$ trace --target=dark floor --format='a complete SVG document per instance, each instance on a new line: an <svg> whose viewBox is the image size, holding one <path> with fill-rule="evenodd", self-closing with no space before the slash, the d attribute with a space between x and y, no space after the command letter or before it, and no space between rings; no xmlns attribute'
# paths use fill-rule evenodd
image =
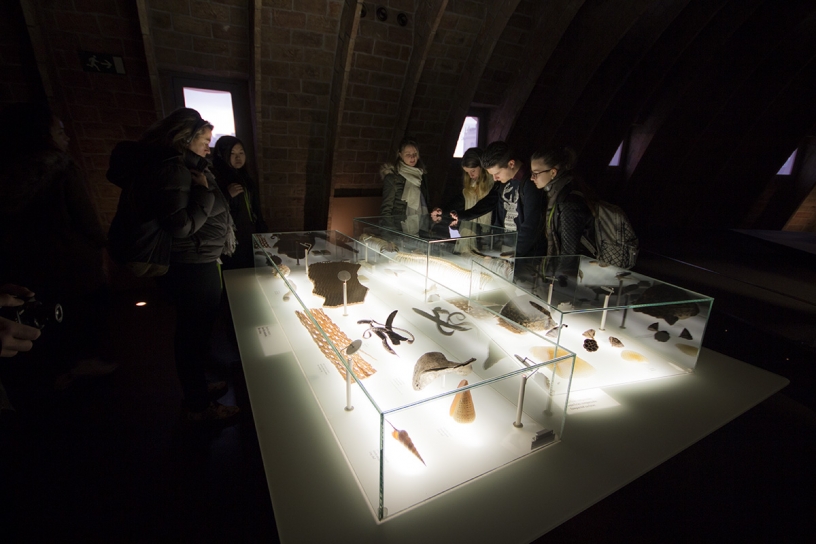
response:
<svg viewBox="0 0 816 544"><path fill-rule="evenodd" d="M237 426L207 433L192 429L179 418L180 391L173 372L171 336L172 310L148 285L115 292L112 298L111 336L121 367L112 376L78 381L62 393L39 391L29 399L17 399L17 413L0 420L0 542L277 542L275 523L239 363L224 323L215 336L216 360L211 366L212 378L228 379L232 389L223 402L240 404L247 415ZM716 297L705 340L706 346L790 378L790 387L535 542L553 543L684 542L816 542L816 395L814 369L816 365L816 255L739 233L654 233L643 240L647 249L638 262L639 271ZM144 309L133 306L141 298L150 302Z"/></svg>

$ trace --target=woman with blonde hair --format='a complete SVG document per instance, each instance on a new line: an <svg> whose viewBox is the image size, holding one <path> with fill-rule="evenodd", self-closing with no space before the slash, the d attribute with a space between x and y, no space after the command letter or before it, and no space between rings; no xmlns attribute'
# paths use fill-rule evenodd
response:
<svg viewBox="0 0 816 544"><path fill-rule="evenodd" d="M463 172L462 191L455 199L448 204L448 213L453 220L452 226L456 225L458 221L471 221L489 226L492 222L492 216L498 200L498 186L493 179L482 167L480 162L482 150L477 147L467 149L462 158L461 167Z"/></svg>
<svg viewBox="0 0 816 544"><path fill-rule="evenodd" d="M400 224L404 233L416 233L419 229L420 218L427 217L429 195L427 173L420 157L417 143L412 138L405 138L399 144L394 162L382 164L380 171L383 181L383 198L379 215L393 217L389 222L395 227Z"/></svg>
<svg viewBox="0 0 816 544"><path fill-rule="evenodd" d="M207 157L214 127L194 109L181 108L151 126L138 142L121 142L113 151L107 176L109 180L123 189L117 214L142 220L153 219L159 228L172 238L168 268L159 281L162 287L171 297L177 310L174 343L177 374L183 390L185 415L191 422L221 422L233 418L239 411L238 407L221 405L214 400L226 393L227 383L222 381L207 384L204 366L210 358L210 338L219 309L222 288L219 261L220 255L231 255L235 248L235 236L228 203L209 170Z"/></svg>

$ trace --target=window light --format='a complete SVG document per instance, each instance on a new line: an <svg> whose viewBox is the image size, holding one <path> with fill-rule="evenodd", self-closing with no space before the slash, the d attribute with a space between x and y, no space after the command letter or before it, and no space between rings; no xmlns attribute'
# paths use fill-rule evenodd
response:
<svg viewBox="0 0 816 544"><path fill-rule="evenodd" d="M796 154L797 156L797 150L795 149L788 159L782 166L777 173L777 175L791 175L793 166L795 162Z"/></svg>
<svg viewBox="0 0 816 544"><path fill-rule="evenodd" d="M475 116L467 116L464 121L453 156L455 158L461 158L466 150L473 147L478 147L479 143L479 118Z"/></svg>
<svg viewBox="0 0 816 544"><path fill-rule="evenodd" d="M614 166L612 167L620 166L621 157L622 153L623 141L622 141L616 151L609 164L609 166Z"/></svg>
<svg viewBox="0 0 816 544"><path fill-rule="evenodd" d="M227 135L236 136L232 99L230 92L188 87L183 87L185 106L196 110L201 114L202 118L208 120L214 127L212 140L209 146L214 146L220 136Z"/></svg>

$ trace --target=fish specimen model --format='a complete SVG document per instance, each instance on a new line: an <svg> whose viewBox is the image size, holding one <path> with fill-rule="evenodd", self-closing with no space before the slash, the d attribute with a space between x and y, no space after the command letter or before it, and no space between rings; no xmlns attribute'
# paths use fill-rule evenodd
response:
<svg viewBox="0 0 816 544"><path fill-rule="evenodd" d="M393 242L388 241L370 234L364 234L360 237L360 241L367 246L379 252L398 252L398 246Z"/></svg>
<svg viewBox="0 0 816 544"><path fill-rule="evenodd" d="M429 257L424 254L418 254L398 252L394 258L394 260L405 265L422 274L427 274L428 277L448 287L455 287L470 286L471 276L471 271L444 259L436 257ZM484 288L491 279L490 275L483 273L479 273L479 289Z"/></svg>

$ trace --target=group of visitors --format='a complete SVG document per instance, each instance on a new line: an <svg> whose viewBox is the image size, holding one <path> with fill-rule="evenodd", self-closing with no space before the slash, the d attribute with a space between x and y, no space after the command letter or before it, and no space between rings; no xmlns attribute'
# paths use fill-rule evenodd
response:
<svg viewBox="0 0 816 544"><path fill-rule="evenodd" d="M444 208L435 208L430 212L431 220L438 222L445 218L450 219L450 227L456 227L461 220L500 227L517 235L514 256L520 257L575 254L581 251L580 238L592 225L593 217L584 197L586 188L574 174L575 154L570 148L546 148L532 155L529 168L506 142L498 141L490 144L486 149L470 148L463 155L461 165L463 174L462 189ZM398 217L404 232L416 233L416 224L427 214L429 194L427 172L420 159L418 145L413 139L405 139L398 145L395 161L382 166L383 188L381 216Z"/></svg>
<svg viewBox="0 0 816 544"><path fill-rule="evenodd" d="M126 262L137 275L155 275L177 308L174 347L177 373L184 395L184 412L190 421L226 421L238 414L238 407L222 405L215 400L227 392L225 381L207 383L204 363L209 359L210 339L222 299L221 269L253 266L252 233L267 230L261 214L258 190L246 167L246 151L240 139L225 135L216 142L212 164L208 159L213 126L192 109L182 107L151 126L137 142L120 142L111 155L108 179L123 189L112 235L132 234L134 225L141 229L139 243L157 251L166 245L167 263L157 264L155 255L136 263ZM108 242L77 166L68 152L69 141L61 123L45 105L19 104L2 111L2 125L20 127L20 132L5 131L2 149L7 167L0 182L0 228L0 278L11 283L0 288L0 307L17 307L33 296L62 303L72 317L40 339L39 330L0 316L0 356L9 357L31 350L36 339L38 360L52 366L56 389L67 387L78 376L108 374L117 368L106 348L105 290L107 266L103 251ZM109 248L112 257L121 256L112 243Z"/></svg>
<svg viewBox="0 0 816 544"><path fill-rule="evenodd" d="M258 187L247 169L246 147L238 138L223 135L215 144L210 161L213 126L194 109L180 108L150 127L138 141L121 142L112 152L107 178L122 189L118 209L109 233L109 245L78 168L68 152L69 141L61 122L46 107L28 104L5 109L2 115L3 126L23 127L21 133L6 132L0 150L8 167L0 181L0 250L5 256L0 267L0 280L12 282L0 289L0 306L16 306L36 295L68 303L74 313L68 326L43 346L38 330L0 317L0 355L7 357L32 349L34 340L57 361L55 387L67 387L76 376L108 374L117 368L105 346L105 289L107 266L104 249L138 275L154 276L177 308L174 347L177 374L184 394L183 410L190 421L226 421L236 417L240 408L217 403L227 388L225 381L206 382L204 362L208 360L211 334L222 302L222 269L254 266L252 234L268 230L261 213ZM381 215L396 218L407 232L417 232L421 220L440 221L444 216L455 229L464 220L517 232L516 256L575 253L582 231L592 218L582 197L574 195L574 154L565 149L549 149L533 154L529 168L505 142L494 142L485 149L470 148L462 156L463 189L443 208L429 209L430 198L427 175L416 140L404 139L397 148L394 161L382 165L383 193ZM121 241L149 251L135 257Z"/></svg>

